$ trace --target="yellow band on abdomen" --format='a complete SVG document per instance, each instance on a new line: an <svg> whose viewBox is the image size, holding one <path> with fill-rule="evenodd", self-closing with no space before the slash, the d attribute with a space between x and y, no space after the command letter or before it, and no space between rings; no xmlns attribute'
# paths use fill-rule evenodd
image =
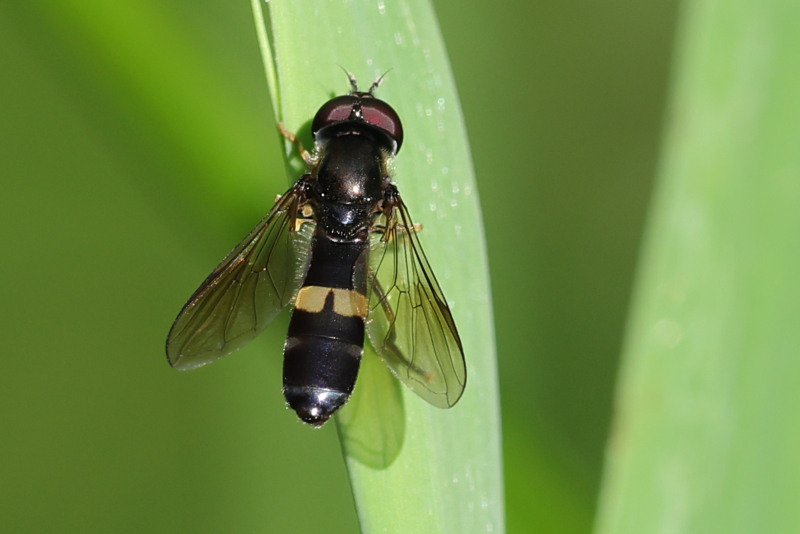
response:
<svg viewBox="0 0 800 534"><path fill-rule="evenodd" d="M367 307L367 302L366 297L357 291L349 289L334 288L319 286L304 286L298 292L295 303L295 308L311 313L319 313L324 309L328 296L332 294L333 298L333 312L340 316L351 317L366 317Z"/></svg>

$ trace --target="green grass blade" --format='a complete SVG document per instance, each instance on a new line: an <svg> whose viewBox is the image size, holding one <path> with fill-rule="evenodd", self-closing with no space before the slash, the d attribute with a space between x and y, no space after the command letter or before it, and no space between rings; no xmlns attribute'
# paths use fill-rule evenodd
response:
<svg viewBox="0 0 800 534"><path fill-rule="evenodd" d="M393 417L405 417L402 425L388 424L388 434L404 433L400 451L390 450L388 466L376 467L352 445L365 439L363 434L352 436L353 429L341 425L344 450L363 532L502 532L504 526L499 406L485 243L467 139L455 89L431 5L423 1L383 2L296 2L272 0L269 4L254 4L257 19L262 6L267 8L269 21L259 32L266 47L266 70L275 69L273 100L277 105L276 116L310 146L309 121L323 101L350 89L340 66L354 73L363 87L391 68L377 95L396 108L404 122L405 143L396 163L395 178L416 220L424 225L423 244L451 305L465 344L469 375L466 393L456 407L448 411L432 408L403 388L401 412L387 408Z"/></svg>
<svg viewBox="0 0 800 534"><path fill-rule="evenodd" d="M629 332L618 401L614 435L610 446L597 531L601 533L678 532L682 533L795 532L800 528L800 410L800 283L800 149L800 6L797 2L742 0L731 2L699 1L685 4L676 67L672 112Z"/></svg>

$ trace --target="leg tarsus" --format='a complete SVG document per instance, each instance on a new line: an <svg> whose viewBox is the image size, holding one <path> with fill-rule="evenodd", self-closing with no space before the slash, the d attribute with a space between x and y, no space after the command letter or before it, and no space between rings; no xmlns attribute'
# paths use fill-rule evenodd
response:
<svg viewBox="0 0 800 534"><path fill-rule="evenodd" d="M284 127L283 123L278 123L278 129L282 136L294 144L303 160L308 164L310 164L312 159L310 154L303 146L301 142L294 133L290 132Z"/></svg>

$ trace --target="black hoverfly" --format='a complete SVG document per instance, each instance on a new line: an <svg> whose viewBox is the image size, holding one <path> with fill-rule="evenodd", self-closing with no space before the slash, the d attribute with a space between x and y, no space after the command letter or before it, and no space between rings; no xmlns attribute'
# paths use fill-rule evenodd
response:
<svg viewBox="0 0 800 534"><path fill-rule="evenodd" d="M418 241L417 230L395 185L391 181L389 165L404 141L401 121L392 107L372 95L383 78L378 78L366 92L359 91L354 77L348 73L352 92L329 100L318 110L311 127L315 145L312 156L307 156L308 169L246 237L222 261L193 294L177 316L166 341L167 360L175 368L185 370L205 365L244 346L266 327L286 305L294 304L284 349L283 390L286 401L304 422L319 427L348 400L355 383L363 351L365 330L377 352L401 381L430 404L442 408L452 407L462 395L467 378L462 345L446 300Z"/></svg>

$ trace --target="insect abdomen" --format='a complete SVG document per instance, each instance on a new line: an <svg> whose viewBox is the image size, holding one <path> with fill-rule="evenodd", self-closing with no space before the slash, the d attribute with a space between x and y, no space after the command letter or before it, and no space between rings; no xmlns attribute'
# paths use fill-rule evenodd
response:
<svg viewBox="0 0 800 534"><path fill-rule="evenodd" d="M334 412L346 402L355 384L363 349L367 301L365 295L365 273L357 272L366 268L365 263L359 261L365 246L363 242L337 242L319 235L313 240L309 270L303 285L297 295L284 350L284 395L287 402L303 421L316 426L322 425Z"/></svg>

